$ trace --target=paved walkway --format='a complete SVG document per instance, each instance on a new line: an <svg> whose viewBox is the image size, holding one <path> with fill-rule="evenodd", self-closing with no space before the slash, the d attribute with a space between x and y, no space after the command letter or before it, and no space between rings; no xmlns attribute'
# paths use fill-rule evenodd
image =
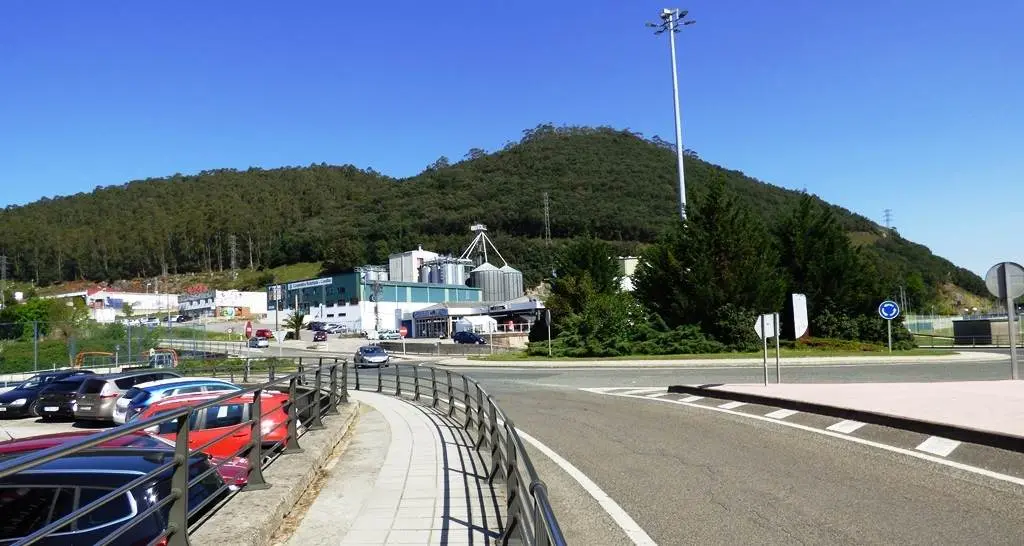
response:
<svg viewBox="0 0 1024 546"><path fill-rule="evenodd" d="M486 480L487 466L476 453L468 434L442 412L386 395L354 391L349 395L371 409L359 416L352 442L333 468L329 468L326 482L289 541L288 545L377 545L408 544L431 545L496 544L503 521L505 501L504 486L497 480L493 486Z"/></svg>
<svg viewBox="0 0 1024 546"><path fill-rule="evenodd" d="M756 394L798 401L824 404L946 424L1024 437L1024 381L984 381L913 383L810 384L728 385L714 387L719 390Z"/></svg>

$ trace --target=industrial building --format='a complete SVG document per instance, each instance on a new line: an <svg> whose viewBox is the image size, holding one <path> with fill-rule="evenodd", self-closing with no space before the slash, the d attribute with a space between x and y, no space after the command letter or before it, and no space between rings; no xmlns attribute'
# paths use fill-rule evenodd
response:
<svg viewBox="0 0 1024 546"><path fill-rule="evenodd" d="M207 290L200 292L183 294L177 297L178 314L194 317L219 317L231 319L240 318L254 318L261 317L267 313L267 303L264 293L233 290Z"/></svg>
<svg viewBox="0 0 1024 546"><path fill-rule="evenodd" d="M345 273L268 287L267 296L268 320L280 322L297 309L312 320L343 324L353 331L406 328L409 337L438 337L450 335L460 320L459 326L505 331L527 331L543 305L537 300L525 298L522 273L508 264L487 236L485 225L477 224L471 227L476 237L460 256L445 256L421 248L391 255L386 266L364 266ZM488 262L492 254L502 261L501 268Z"/></svg>

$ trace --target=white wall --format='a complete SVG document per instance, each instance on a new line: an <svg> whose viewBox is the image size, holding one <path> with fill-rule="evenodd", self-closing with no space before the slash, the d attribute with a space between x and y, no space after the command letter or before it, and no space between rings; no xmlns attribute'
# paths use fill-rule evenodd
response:
<svg viewBox="0 0 1024 546"><path fill-rule="evenodd" d="M216 291L215 302L216 307L231 307L248 308L251 314L263 314L267 313L267 297L266 292L246 292L234 290L227 291Z"/></svg>

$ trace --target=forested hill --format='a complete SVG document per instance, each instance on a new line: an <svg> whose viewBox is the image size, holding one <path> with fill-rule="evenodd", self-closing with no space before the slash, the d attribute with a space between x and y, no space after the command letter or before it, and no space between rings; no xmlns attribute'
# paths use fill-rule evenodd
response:
<svg viewBox="0 0 1024 546"><path fill-rule="evenodd" d="M550 254L543 241L543 194L549 194L552 237L556 246L563 239L587 233L614 243L623 253L636 253L642 244L652 242L677 216L675 163L672 148L658 138L647 140L633 133L607 128L560 128L544 125L524 132L522 139L490 154L475 148L456 164L442 157L416 177L400 180L351 166L314 165L298 168L205 171L197 175L144 180L3 210L0 214L0 250L8 256L10 276L43 284L78 279L105 280L230 268L230 244L235 243L238 267L269 267L301 261L327 261L327 268L338 269L366 263L384 263L388 254L421 245L434 251L459 253L471 240L470 224L485 222L505 259L525 272L528 283L539 282L548 266ZM834 207L843 226L866 251L877 256L881 272L898 284L919 279L932 288L947 281L975 294L985 294L983 282L975 275L843 208ZM770 225L794 205L799 194L711 164L688 153L686 171L689 199L699 198L709 180L717 176Z"/></svg>

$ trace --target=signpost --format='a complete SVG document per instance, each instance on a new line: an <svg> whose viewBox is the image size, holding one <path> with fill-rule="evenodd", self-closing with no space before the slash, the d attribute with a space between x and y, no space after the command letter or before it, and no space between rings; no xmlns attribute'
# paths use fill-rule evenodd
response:
<svg viewBox="0 0 1024 546"><path fill-rule="evenodd" d="M278 343L279 351L279 358L283 358L283 341L285 338L288 330L275 330L273 333L275 339Z"/></svg>
<svg viewBox="0 0 1024 546"><path fill-rule="evenodd" d="M1024 295L1024 267L1014 262L1003 262L993 266L986 274L986 285L991 294L1005 302L1007 310L1007 330L1009 341L1011 364L1011 379L1019 379L1018 360L1016 349L1017 334L1015 326L1016 316L1013 300Z"/></svg>
<svg viewBox="0 0 1024 546"><path fill-rule="evenodd" d="M900 309L897 303L891 300L884 300L879 306L878 311L880 316L887 321L888 339L888 347L890 354L892 351L892 320L898 317L900 313Z"/></svg>
<svg viewBox="0 0 1024 546"><path fill-rule="evenodd" d="M408 330L406 326L402 325L401 327L400 325L399 332L400 336L404 339L408 336Z"/></svg>
<svg viewBox="0 0 1024 546"><path fill-rule="evenodd" d="M767 385L768 381L768 353L767 338L775 337L776 353L776 383L781 383L780 370L780 358L779 317L778 313L761 314L755 321L754 329L763 342L763 348L764 384Z"/></svg>
<svg viewBox="0 0 1024 546"><path fill-rule="evenodd" d="M245 338L248 339L252 337L253 330L253 326L251 321L247 321L244 328Z"/></svg>

